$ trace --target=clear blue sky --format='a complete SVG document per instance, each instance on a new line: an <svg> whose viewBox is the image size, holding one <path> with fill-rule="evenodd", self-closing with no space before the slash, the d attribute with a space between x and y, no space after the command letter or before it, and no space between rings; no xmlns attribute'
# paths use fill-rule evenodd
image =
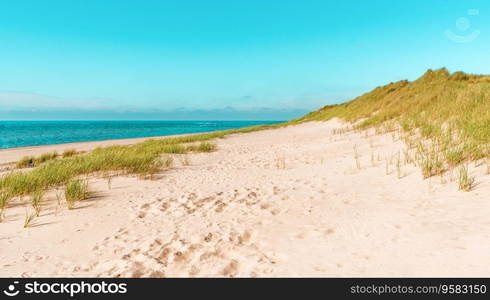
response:
<svg viewBox="0 0 490 300"><path fill-rule="evenodd" d="M401 79L415 79L427 69L446 66L450 71L462 70L474 73L490 73L490 1L415 0L407 1L362 0L354 1L268 1L258 0L236 1L177 1L43 0L5 0L0 3L0 119L82 119L87 118L170 119L174 118L287 119L328 104L346 101L377 86Z"/></svg>

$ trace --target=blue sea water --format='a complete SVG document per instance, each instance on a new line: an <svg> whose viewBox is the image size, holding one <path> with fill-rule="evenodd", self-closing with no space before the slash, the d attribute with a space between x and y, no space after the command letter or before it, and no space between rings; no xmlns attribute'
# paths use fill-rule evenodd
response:
<svg viewBox="0 0 490 300"><path fill-rule="evenodd" d="M0 149L29 146L68 143L75 142L144 137L151 137L191 133L207 132L221 130L238 128L262 124L271 124L281 122L279 121L0 121Z"/></svg>

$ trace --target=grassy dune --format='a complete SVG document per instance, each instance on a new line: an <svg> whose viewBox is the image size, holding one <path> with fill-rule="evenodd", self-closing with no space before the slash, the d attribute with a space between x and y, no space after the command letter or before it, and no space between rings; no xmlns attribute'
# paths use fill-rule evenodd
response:
<svg viewBox="0 0 490 300"><path fill-rule="evenodd" d="M351 122L356 122L355 128L362 129L373 127L385 131L401 130L404 139L410 149L415 149L415 156L425 178L440 174L449 169L463 165L465 162L486 159L490 158L490 76L471 75L460 72L450 73L445 68L434 71L429 69L421 78L411 82L405 80L393 83L380 87L349 102L338 105L326 106L295 121L301 122L316 120L328 120L335 117ZM464 173L465 168L460 168L460 172ZM465 184L462 189L468 190Z"/></svg>
<svg viewBox="0 0 490 300"><path fill-rule="evenodd" d="M490 174L490 76L469 75L461 72L450 74L445 68L435 71L429 70L420 78L412 82L404 80L380 87L349 102L338 105L326 106L303 117L286 123L254 126L246 128L162 139L151 139L129 146L112 146L99 148L87 153L78 153L74 150L68 150L61 154L53 153L46 153L38 157L26 157L16 163L18 169L0 178L0 222L9 201L16 197L29 196L36 211L40 212L40 204L45 191L52 188L65 187L66 198L79 200L89 193L79 180L80 176L100 174L107 177L109 187L112 174L136 174L144 178L150 177L157 172L171 166L173 160L162 155L215 151L216 145L209 141L236 133L243 133L285 126L310 121L324 121L336 117L355 123L356 129L376 128L378 132L400 131L408 147L405 160L414 162L421 170L424 178L440 175L452 168L458 168L460 189L466 191L471 190L474 179L468 175L468 169L465 163L469 161L486 160Z"/></svg>

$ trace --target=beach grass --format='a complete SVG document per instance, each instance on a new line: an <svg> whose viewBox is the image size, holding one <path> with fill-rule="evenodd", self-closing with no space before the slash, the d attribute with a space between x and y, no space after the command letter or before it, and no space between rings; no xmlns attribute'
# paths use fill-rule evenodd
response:
<svg viewBox="0 0 490 300"><path fill-rule="evenodd" d="M182 166L188 166L192 163L191 162L188 156L187 155L183 155L185 156L180 157L180 162Z"/></svg>
<svg viewBox="0 0 490 300"><path fill-rule="evenodd" d="M35 159L35 164L38 165L51 160L56 159L58 155L57 152L48 152L50 153L45 153L40 155L39 157Z"/></svg>
<svg viewBox="0 0 490 300"><path fill-rule="evenodd" d="M0 191L0 222L3 222L5 213L5 210L9 201L11 198L11 197L8 193L4 191Z"/></svg>
<svg viewBox="0 0 490 300"><path fill-rule="evenodd" d="M420 167L424 178L435 176L470 161L476 161L490 157L490 76L465 74L461 72L450 73L446 68L436 70L430 70L417 80L410 82L406 80L395 82L376 89L344 104L326 106L319 110L306 115L294 122L319 121L329 120L336 117L355 124L354 129L359 130L371 128L375 128L377 133L384 133L401 131L406 141L410 147L413 143L423 145L417 149Z"/></svg>
<svg viewBox="0 0 490 300"><path fill-rule="evenodd" d="M170 154L186 154L192 152L211 152L217 149L216 143L210 142L215 139L223 138L231 134L244 133L260 130L281 127L289 124L285 123L281 124L259 125L250 127L176 137L171 137L160 139L149 139L133 145L117 145L97 148L90 152L80 153L75 150L65 150L60 156L55 152L45 153L38 157L25 157L16 163L17 168L33 168L29 170L15 170L5 175L0 178L0 207L2 215L10 200L16 197L30 196L36 212L40 211L41 192L52 188L65 187L65 197L69 207L73 206L79 198L78 194L84 191L83 184L77 180L81 176L87 176L112 173L119 174L133 174L143 178L149 178L164 168L170 168L173 164L173 159Z"/></svg>
<svg viewBox="0 0 490 300"><path fill-rule="evenodd" d="M77 154L78 152L74 149L67 149L63 151L62 156L64 158L71 157Z"/></svg>
<svg viewBox="0 0 490 300"><path fill-rule="evenodd" d="M67 205L68 209L73 209L78 201L81 201L89 198L90 194L88 186L88 182L86 180L76 179L71 179L66 185L64 192L65 198Z"/></svg>
<svg viewBox="0 0 490 300"><path fill-rule="evenodd" d="M216 150L216 144L207 142L202 142L197 145L192 145L187 147L187 150L193 152L211 152Z"/></svg>
<svg viewBox="0 0 490 300"><path fill-rule="evenodd" d="M17 162L16 163L16 167L19 168L23 168L34 167L34 162L35 158L31 156L24 156L22 159Z"/></svg>
<svg viewBox="0 0 490 300"><path fill-rule="evenodd" d="M55 152L47 152L49 153L44 153L37 157L27 156L24 157L16 163L16 167L19 168L28 168L38 166L41 164L46 162L57 158L58 154Z"/></svg>
<svg viewBox="0 0 490 300"><path fill-rule="evenodd" d="M458 173L459 175L458 179L459 183L459 189L466 192L470 191L473 187L474 186L475 178L469 175L468 172L468 167L464 165L460 165Z"/></svg>
<svg viewBox="0 0 490 300"><path fill-rule="evenodd" d="M39 216L42 208L42 200L44 195L44 191L42 190L37 190L31 194L31 199L32 207L33 207L36 214L36 217Z"/></svg>
<svg viewBox="0 0 490 300"><path fill-rule="evenodd" d="M26 207L25 220L24 218L24 223L23 227L26 228L30 227L30 226L32 222L36 216L36 212L29 212L29 211Z"/></svg>

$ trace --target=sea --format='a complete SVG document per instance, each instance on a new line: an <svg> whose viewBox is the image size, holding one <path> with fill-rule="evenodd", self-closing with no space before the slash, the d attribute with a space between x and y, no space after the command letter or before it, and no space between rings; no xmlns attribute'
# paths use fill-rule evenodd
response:
<svg viewBox="0 0 490 300"><path fill-rule="evenodd" d="M209 132L222 130L239 128L263 124L272 124L281 122L283 121L0 121L0 149L44 145L116 139L148 137L166 136L193 133Z"/></svg>

